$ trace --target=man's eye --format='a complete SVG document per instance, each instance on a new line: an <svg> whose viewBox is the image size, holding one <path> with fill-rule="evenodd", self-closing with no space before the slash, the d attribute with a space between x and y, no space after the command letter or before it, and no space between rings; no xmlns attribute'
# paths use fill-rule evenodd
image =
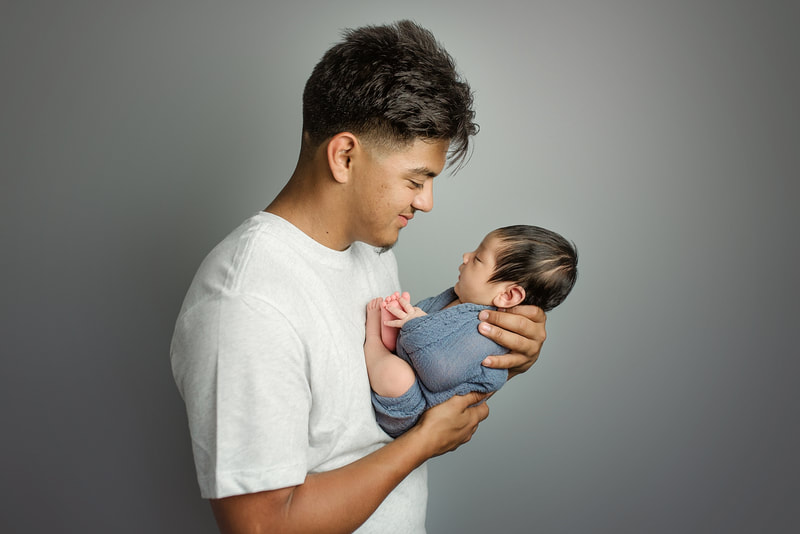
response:
<svg viewBox="0 0 800 534"><path fill-rule="evenodd" d="M410 184L411 187L417 189L422 189L424 186L424 184L411 180L409 180Z"/></svg>

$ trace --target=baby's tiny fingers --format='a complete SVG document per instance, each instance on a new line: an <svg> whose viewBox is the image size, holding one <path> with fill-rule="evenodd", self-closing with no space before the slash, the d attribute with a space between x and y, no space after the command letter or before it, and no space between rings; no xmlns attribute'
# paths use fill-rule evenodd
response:
<svg viewBox="0 0 800 534"><path fill-rule="evenodd" d="M405 311L398 307L394 305L388 305L386 309L396 317L401 318L405 317L407 314Z"/></svg>
<svg viewBox="0 0 800 534"><path fill-rule="evenodd" d="M409 300L403 299L399 299L398 301L401 305L406 313L413 313L414 311L414 307L410 302Z"/></svg>

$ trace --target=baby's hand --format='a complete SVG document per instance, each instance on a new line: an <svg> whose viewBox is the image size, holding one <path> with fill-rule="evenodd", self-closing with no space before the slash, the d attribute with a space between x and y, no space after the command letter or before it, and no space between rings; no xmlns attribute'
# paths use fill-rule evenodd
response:
<svg viewBox="0 0 800 534"><path fill-rule="evenodd" d="M414 307L406 297L406 294L400 296L394 295L387 298L381 305L397 319L391 320L386 320L383 324L390 327L401 328L407 322L414 318L427 315L423 310L418 307Z"/></svg>

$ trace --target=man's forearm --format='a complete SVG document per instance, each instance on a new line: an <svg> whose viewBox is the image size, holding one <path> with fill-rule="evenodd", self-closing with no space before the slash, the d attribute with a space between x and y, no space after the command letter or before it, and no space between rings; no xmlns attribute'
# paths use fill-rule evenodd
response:
<svg viewBox="0 0 800 534"><path fill-rule="evenodd" d="M296 488L289 514L292 520L312 517L314 521L306 532L327 532L327 528L334 527L331 532L350 532L359 526L372 514L395 487L410 473L425 462L432 454L426 451L425 440L412 431L357 461L334 471L310 475L304 484Z"/></svg>
<svg viewBox="0 0 800 534"><path fill-rule="evenodd" d="M256 532L304 533L327 533L352 532L372 514L395 487L410 473L430 458L453 450L469 440L481 422L488 416L489 410L483 401L486 394L470 393L463 396L456 396L426 411L417 424L395 440L370 454L346 466L327 472L308 475L304 483L295 487L212 500L211 505L223 534L238 534Z"/></svg>
<svg viewBox="0 0 800 534"><path fill-rule="evenodd" d="M426 442L424 435L412 429L401 437L353 463L328 472L309 474L304 483L296 487L232 497L210 501L221 530L224 534L236 534L248 532L324 533L351 532L367 520L394 488L409 474L434 454Z"/></svg>

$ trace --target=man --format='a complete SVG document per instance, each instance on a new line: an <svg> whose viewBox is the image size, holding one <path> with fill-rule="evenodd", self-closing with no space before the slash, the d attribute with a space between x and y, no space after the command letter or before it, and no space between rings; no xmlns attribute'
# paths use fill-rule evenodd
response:
<svg viewBox="0 0 800 534"><path fill-rule="evenodd" d="M201 494L209 499L221 531L228 532L424 532L427 487L425 461L466 443L489 411L478 393L454 398L426 412L415 427L393 441L376 425L363 355L365 306L370 299L399 290L396 261L389 249L417 210L432 210L432 179L443 171L449 154L452 162L462 163L476 129L470 87L458 78L452 59L428 32L407 20L391 26L367 27L347 32L343 41L328 51L312 72L303 94L303 136L298 164L286 186L264 211L247 220L208 255L192 283L177 321L171 353L174 376L187 407ZM509 368L511 375L527 370L535 361L545 337L545 314L535 307L521 307L512 313L492 312L482 318L488 336L513 351L507 355L489 358L488 366Z"/></svg>

